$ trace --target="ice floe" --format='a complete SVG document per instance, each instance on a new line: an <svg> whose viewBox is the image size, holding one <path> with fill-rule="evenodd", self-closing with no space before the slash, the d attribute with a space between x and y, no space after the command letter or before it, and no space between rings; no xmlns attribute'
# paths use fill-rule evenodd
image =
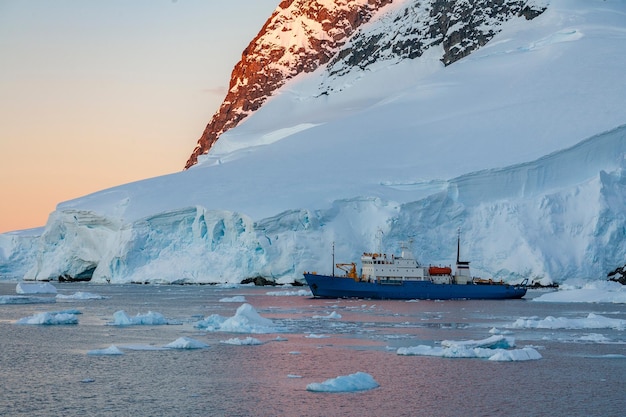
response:
<svg viewBox="0 0 626 417"><path fill-rule="evenodd" d="M100 295L88 292L80 292L80 291L70 295L57 294L55 299L64 301L67 300L71 301L74 300L98 300L105 299L105 297Z"/></svg>
<svg viewBox="0 0 626 417"><path fill-rule="evenodd" d="M10 295L6 295L4 296L0 296L0 304L51 304L56 302L55 298L49 297L42 297L23 295L16 296Z"/></svg>
<svg viewBox="0 0 626 417"><path fill-rule="evenodd" d="M289 291L291 290L275 291L270 291L266 292L266 295L273 296L299 296L312 297L312 293L310 290L306 289L299 289L301 290Z"/></svg>
<svg viewBox="0 0 626 417"><path fill-rule="evenodd" d="M231 297L228 297L220 299L219 302L223 302L227 303L230 302L245 303L246 301L245 296L235 296Z"/></svg>
<svg viewBox="0 0 626 417"><path fill-rule="evenodd" d="M626 329L626 320L609 318L595 313L589 313L585 318L572 318L547 316L544 320L537 317L521 318L518 319L508 327L522 329L526 328L535 329L609 329L622 330Z"/></svg>
<svg viewBox="0 0 626 417"><path fill-rule="evenodd" d="M57 289L53 285L47 282L43 283L33 283L19 282L16 286L16 294L57 294Z"/></svg>
<svg viewBox="0 0 626 417"><path fill-rule="evenodd" d="M123 352L116 346L112 344L109 348L101 349L91 350L87 352L87 355L94 356L120 355L123 355Z"/></svg>
<svg viewBox="0 0 626 417"><path fill-rule="evenodd" d="M537 350L531 347L526 347L519 349L510 349L516 346L513 338L500 335L495 335L488 338L480 340L454 341L449 341L445 340L441 342L441 346L434 346L421 345L410 347L404 347L397 350L397 355L404 355L408 356L412 355L441 357L446 358L476 358L487 359L493 361L521 361L542 359L542 357Z"/></svg>
<svg viewBox="0 0 626 417"><path fill-rule="evenodd" d="M315 319L340 319L342 318L341 314L340 314L335 311L332 312L327 315L316 315L311 318Z"/></svg>
<svg viewBox="0 0 626 417"><path fill-rule="evenodd" d="M246 345L248 346L253 345L260 345L264 343L260 341L261 340L251 337L246 337L245 339L233 338L225 340L221 340L220 343L224 344L237 345L241 346Z"/></svg>
<svg viewBox="0 0 626 417"><path fill-rule="evenodd" d="M161 313L149 311L147 314L138 314L133 317L128 316L125 311L121 310L115 312L113 316L113 322L108 324L120 326L141 325L157 325L176 324L180 324L177 322L172 322L167 320Z"/></svg>
<svg viewBox="0 0 626 417"><path fill-rule="evenodd" d="M594 281L588 282L578 279L570 279L561 284L558 291L547 293L532 299L535 302L574 302L597 303L618 303L622 304L626 303L626 286L616 282L610 281Z"/></svg>
<svg viewBox="0 0 626 417"><path fill-rule="evenodd" d="M306 390L316 392L353 392L373 389L379 387L378 383L370 374L363 372L358 372L353 374L332 378L320 383L311 383L307 385Z"/></svg>
<svg viewBox="0 0 626 417"><path fill-rule="evenodd" d="M210 346L203 342L187 337L181 337L163 347L173 349L202 349L207 348Z"/></svg>
<svg viewBox="0 0 626 417"><path fill-rule="evenodd" d="M38 313L32 316L23 318L18 320L15 324L43 325L71 325L78 324L78 319L75 314L66 312L41 312L43 313Z"/></svg>

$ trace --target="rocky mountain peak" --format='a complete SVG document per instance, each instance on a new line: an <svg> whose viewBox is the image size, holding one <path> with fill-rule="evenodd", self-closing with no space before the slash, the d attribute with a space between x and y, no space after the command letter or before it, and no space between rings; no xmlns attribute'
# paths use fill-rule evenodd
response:
<svg viewBox="0 0 626 417"><path fill-rule="evenodd" d="M362 70L375 63L388 61L392 64L401 60L418 58L432 46L442 47L441 63L450 65L487 43L497 33L504 22L517 17L532 19L540 15L547 7L549 0L283 0L258 34L242 53L242 57L233 70L227 95L205 129L185 167L189 168L197 163L199 156L208 153L221 134L234 127L246 117L258 109L272 93L298 74L311 72L326 64L329 84L320 86L321 93L327 94L333 90L333 80L354 70ZM393 7L383 8L393 2Z"/></svg>
<svg viewBox="0 0 626 417"><path fill-rule="evenodd" d="M291 78L300 73L313 71L330 60L336 52L362 24L368 21L378 9L393 0L284 0L279 5L258 34L243 51L241 60L237 63L232 73L228 92L222 104L205 129L185 167L189 168L195 164L199 155L206 154L222 133L235 126L248 115L258 109L269 96Z"/></svg>

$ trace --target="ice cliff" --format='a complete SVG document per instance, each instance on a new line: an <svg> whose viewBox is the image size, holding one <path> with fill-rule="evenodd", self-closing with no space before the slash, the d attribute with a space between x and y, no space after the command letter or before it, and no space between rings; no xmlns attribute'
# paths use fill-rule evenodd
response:
<svg viewBox="0 0 626 417"><path fill-rule="evenodd" d="M468 16L468 2L406 1L387 4L361 1L349 4L369 5L367 18L329 50L333 55L313 68L289 75L243 119L211 143L209 153L198 152L198 164L183 172L124 185L59 204L44 228L0 235L0 275L6 278L53 279L91 274L97 282L236 282L258 275L281 282L293 282L304 270L331 271L331 249L334 241L337 262L357 260L362 251L397 251L400 241L412 241L414 253L422 263L453 263L457 228L462 230L462 257L470 261L475 273L512 281L530 278L547 284L568 278L599 279L624 263L626 223L626 84L622 83L626 57L626 4L618 1L483 2ZM446 2L455 7L449 16L438 10ZM320 4L330 8L330 2L293 2L280 4ZM444 32L437 31L444 19L448 22Z"/></svg>

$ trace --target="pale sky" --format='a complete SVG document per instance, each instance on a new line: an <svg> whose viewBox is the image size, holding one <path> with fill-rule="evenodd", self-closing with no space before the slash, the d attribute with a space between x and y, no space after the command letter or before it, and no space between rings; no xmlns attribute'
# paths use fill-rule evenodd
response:
<svg viewBox="0 0 626 417"><path fill-rule="evenodd" d="M58 203L113 186L182 170L199 137L224 97L232 69L244 50L281 0L55 0L0 0L0 232L43 226Z"/></svg>

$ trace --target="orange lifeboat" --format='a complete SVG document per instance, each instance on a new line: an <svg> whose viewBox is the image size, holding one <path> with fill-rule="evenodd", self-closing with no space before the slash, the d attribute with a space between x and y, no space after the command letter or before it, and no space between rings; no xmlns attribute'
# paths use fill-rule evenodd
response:
<svg viewBox="0 0 626 417"><path fill-rule="evenodd" d="M451 275L452 271L453 270L449 267L434 266L430 266L429 269L429 274L432 275Z"/></svg>

